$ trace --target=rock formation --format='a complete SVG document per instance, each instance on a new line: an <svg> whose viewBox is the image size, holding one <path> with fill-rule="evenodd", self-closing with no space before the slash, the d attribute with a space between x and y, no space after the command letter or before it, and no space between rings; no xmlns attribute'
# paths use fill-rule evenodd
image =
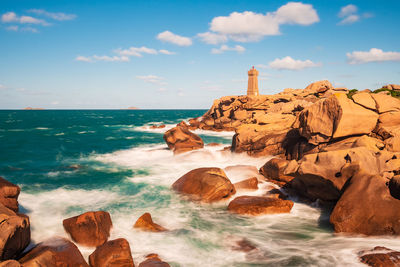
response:
<svg viewBox="0 0 400 267"><path fill-rule="evenodd" d="M362 251L358 254L360 254L359 259L360 257L361 262L373 267L393 267L400 266L400 252L389 249L385 247L375 247L374 249L366 251Z"/></svg>
<svg viewBox="0 0 400 267"><path fill-rule="evenodd" d="M248 215L278 214L281 213L289 213L292 208L294 203L290 200L285 200L277 198L264 197L254 196L240 196L231 201L228 206L228 211L239 214Z"/></svg>
<svg viewBox="0 0 400 267"><path fill-rule="evenodd" d="M173 150L175 154L189 151L202 148L205 146L201 138L195 134L189 131L188 127L183 121L179 124L166 132L163 137L169 148L169 149Z"/></svg>
<svg viewBox="0 0 400 267"><path fill-rule="evenodd" d="M92 247L96 247L105 243L108 239L112 225L110 214L108 212L100 211L93 212L87 212L78 216L72 217L64 220L63 224L65 231L69 234L74 241L82 245Z"/></svg>
<svg viewBox="0 0 400 267"><path fill-rule="evenodd" d="M228 198L233 195L236 191L233 185L227 177L225 173L222 169L216 168L199 168L191 171L187 173L177 180L171 187L176 191L182 193L189 197L190 199L195 200L206 202L213 202Z"/></svg>
<svg viewBox="0 0 400 267"><path fill-rule="evenodd" d="M1 177L0 178L0 203L2 204L6 207L16 212L18 212L18 199L17 201L20 191L20 190L19 186L15 185Z"/></svg>
<svg viewBox="0 0 400 267"><path fill-rule="evenodd" d="M102 245L97 247L95 251L89 256L89 262L91 267L101 267L105 266L110 267L133 267L135 266L132 258L131 251L129 244L127 240L123 238L108 241Z"/></svg>
<svg viewBox="0 0 400 267"><path fill-rule="evenodd" d="M156 232L160 232L167 231L167 229L153 222L152 218L150 214L151 213L144 213L141 217L140 216L136 222L135 221L134 228L136 228L141 229L145 231Z"/></svg>
<svg viewBox="0 0 400 267"><path fill-rule="evenodd" d="M170 265L166 262L162 261L158 255L156 254L150 254L146 256L146 260L140 263L139 266L140 267L170 267Z"/></svg>

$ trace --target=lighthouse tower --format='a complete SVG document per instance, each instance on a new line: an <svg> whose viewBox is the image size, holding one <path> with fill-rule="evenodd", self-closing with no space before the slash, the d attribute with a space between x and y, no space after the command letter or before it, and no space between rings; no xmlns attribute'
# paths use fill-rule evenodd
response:
<svg viewBox="0 0 400 267"><path fill-rule="evenodd" d="M259 95L258 84L258 76L259 72L253 66L251 70L248 71L248 84L247 95L252 96L258 96Z"/></svg>

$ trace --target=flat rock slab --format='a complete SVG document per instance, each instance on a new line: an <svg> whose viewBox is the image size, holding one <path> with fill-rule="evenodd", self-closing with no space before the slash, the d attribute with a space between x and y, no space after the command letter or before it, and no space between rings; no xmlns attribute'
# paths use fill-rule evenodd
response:
<svg viewBox="0 0 400 267"><path fill-rule="evenodd" d="M240 196L231 201L228 206L228 211L239 214L248 215L259 215L272 214L289 213L294 205L293 201L289 200L285 200L277 198L257 196Z"/></svg>

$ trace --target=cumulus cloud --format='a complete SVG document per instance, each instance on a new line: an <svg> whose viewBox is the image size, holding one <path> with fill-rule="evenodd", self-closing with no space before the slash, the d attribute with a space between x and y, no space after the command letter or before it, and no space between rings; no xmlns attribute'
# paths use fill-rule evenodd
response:
<svg viewBox="0 0 400 267"><path fill-rule="evenodd" d="M190 46L192 45L192 41L191 38L178 35L173 33L169 31L165 31L161 33L160 32L157 36L157 39L163 41L163 42L167 42L180 46Z"/></svg>
<svg viewBox="0 0 400 267"><path fill-rule="evenodd" d="M174 55L177 53L168 50L162 49L161 48L158 52L161 54L170 55Z"/></svg>
<svg viewBox="0 0 400 267"><path fill-rule="evenodd" d="M160 85L164 85L168 84L163 80L166 80L162 77L161 77L154 75L146 75L142 76L136 76L136 78L144 81L148 83L150 83Z"/></svg>
<svg viewBox="0 0 400 267"><path fill-rule="evenodd" d="M114 52L120 55L127 56L131 56L140 57L144 56L141 54L152 54L154 55L158 53L157 50L150 48L142 46L143 47L131 47L127 49L121 50L123 49L116 49Z"/></svg>
<svg viewBox="0 0 400 267"><path fill-rule="evenodd" d="M210 44L217 44L224 43L228 41L228 37L224 35L214 33L210 32L203 32L205 33L200 33L196 35L205 43Z"/></svg>
<svg viewBox="0 0 400 267"><path fill-rule="evenodd" d="M376 48L372 48L368 51L356 51L349 53L346 54L348 61L349 64L363 64L373 62L395 61L400 61L400 52L396 52L388 51L390 52L385 52L381 49Z"/></svg>
<svg viewBox="0 0 400 267"><path fill-rule="evenodd" d="M239 12L234 12L227 16L221 16L213 18L210 24L210 28L212 35L210 33L200 36L203 41L211 43L221 39L219 36L224 36L238 42L252 42L261 40L263 37L271 35L279 35L280 33L279 27L283 24L287 24L310 25L319 21L318 14L312 5L299 2L289 2L289 3L280 7L277 11L264 14L249 11Z"/></svg>
<svg viewBox="0 0 400 267"><path fill-rule="evenodd" d="M319 63L315 63L310 60L303 60L305 61L300 60L296 60L289 56L287 56L281 59L278 58L273 61L269 63L269 67L273 69L277 69L281 70L285 69L286 70L301 70L306 68L317 67L322 65Z"/></svg>
<svg viewBox="0 0 400 267"><path fill-rule="evenodd" d="M338 17L342 19L341 20L338 24L339 25L345 25L352 24L361 20L361 18L369 18L373 17L373 14L368 12L364 13L361 16L358 12L358 7L352 4L350 4L341 8L340 12L338 13Z"/></svg>
<svg viewBox="0 0 400 267"><path fill-rule="evenodd" d="M94 55L92 56L87 57L83 56L78 56L74 59L77 61L88 62L96 62L100 61L111 62L128 62L130 61L129 57L125 56L108 56L106 55L102 56Z"/></svg>
<svg viewBox="0 0 400 267"><path fill-rule="evenodd" d="M6 12L8 13L4 13L1 17L1 21L4 23L11 23L30 24L36 24L45 26L49 26L50 24L44 20L35 18L30 16L19 16L14 12Z"/></svg>
<svg viewBox="0 0 400 267"><path fill-rule="evenodd" d="M212 54L221 54L227 51L235 51L239 53L243 53L246 49L242 46L238 45L231 47L230 47L226 45L221 45L221 47L219 48L213 48L211 51Z"/></svg>
<svg viewBox="0 0 400 267"><path fill-rule="evenodd" d="M74 20L77 16L74 14L68 14L60 12L49 12L43 9L31 9L27 12L33 13L37 15L41 15L58 21Z"/></svg>

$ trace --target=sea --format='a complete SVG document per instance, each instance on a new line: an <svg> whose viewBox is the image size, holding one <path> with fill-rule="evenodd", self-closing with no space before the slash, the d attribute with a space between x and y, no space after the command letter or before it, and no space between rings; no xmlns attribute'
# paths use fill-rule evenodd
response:
<svg viewBox="0 0 400 267"><path fill-rule="evenodd" d="M192 169L202 167L219 167L225 169L229 179L234 182L248 178L271 157L252 158L244 154L235 154L224 148L231 144L233 132L193 131L204 140L205 144L219 143L215 146L207 146L203 149L177 155L168 149L163 139L164 132L183 120L200 116L207 110L17 110L1 110L0 115L0 176L20 186L21 192L19 199L20 211L30 216L33 245L54 236L68 237L62 226L62 220L89 211L103 210L110 213L113 223L110 239L125 238L129 241L136 266L147 254L156 253L172 266L216 266L365 266L358 261L358 251L383 246L400 250L399 238L336 235L328 222L329 216L315 203L304 203L296 200L292 211L288 214L251 217L231 214L226 210L229 200L213 204L204 204L187 201L170 189L173 182ZM145 212L151 213L154 221L170 231L160 233L145 232L132 228L135 221ZM274 185L264 181L256 192L238 192L238 195L262 195ZM244 239L253 244L257 249L247 252L239 250L236 243ZM86 260L95 248L78 246ZM152 130L149 126L165 124L165 128Z"/></svg>

